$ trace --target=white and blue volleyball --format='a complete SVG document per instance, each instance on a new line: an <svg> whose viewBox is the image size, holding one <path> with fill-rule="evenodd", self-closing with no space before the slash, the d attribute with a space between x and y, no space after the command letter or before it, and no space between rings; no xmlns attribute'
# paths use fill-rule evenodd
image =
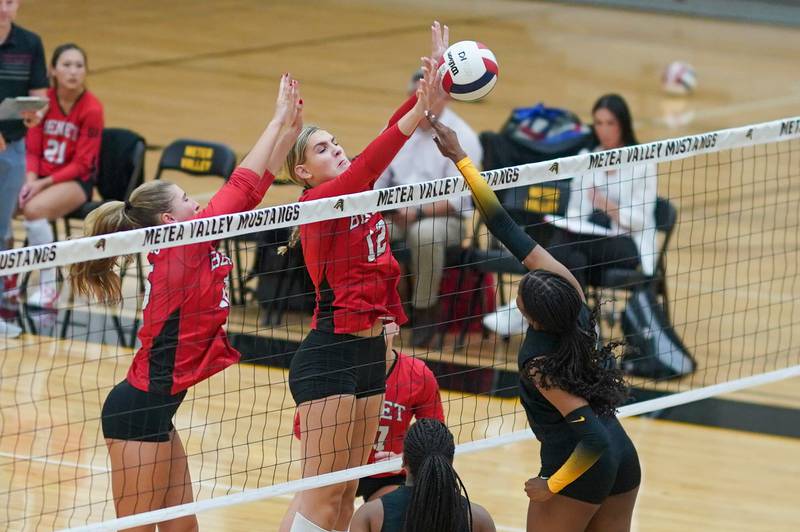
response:
<svg viewBox="0 0 800 532"><path fill-rule="evenodd" d="M695 70L690 64L680 61L676 61L669 64L664 71L662 77L662 89L669 94L678 95L687 95L695 91L697 80Z"/></svg>
<svg viewBox="0 0 800 532"><path fill-rule="evenodd" d="M460 41L450 46L445 52L440 65L440 71L442 75L442 85L444 89L452 98L462 101L475 101L487 95L495 86L498 75L498 65L494 53L484 45L475 41Z"/></svg>

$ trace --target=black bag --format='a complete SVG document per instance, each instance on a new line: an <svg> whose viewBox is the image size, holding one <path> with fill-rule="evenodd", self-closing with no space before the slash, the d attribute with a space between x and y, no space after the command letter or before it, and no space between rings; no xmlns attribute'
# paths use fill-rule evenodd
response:
<svg viewBox="0 0 800 532"><path fill-rule="evenodd" d="M621 324L627 345L622 361L622 369L626 374L655 379L673 378L692 373L696 368L696 362L674 330L652 290L648 287L636 290L632 293L622 314Z"/></svg>
<svg viewBox="0 0 800 532"><path fill-rule="evenodd" d="M285 248L291 234L291 228L261 232L258 237L258 249L252 273L258 277L256 295L259 303L264 310L263 324L274 325L279 323L285 311L294 311L313 312L315 305L315 289L305 266L299 242L295 247L286 249L285 253L280 253L281 248Z"/></svg>
<svg viewBox="0 0 800 532"><path fill-rule="evenodd" d="M514 109L499 133L482 132L480 138L484 152L483 169L488 170L538 162L574 155L585 149L591 148L595 142L591 129L583 125L575 114L563 109L547 107L540 103L532 107ZM511 212L541 215L549 214L565 216L570 194L570 178L524 187L519 187L500 192L501 203ZM541 218L532 217L528 225L541 222Z"/></svg>

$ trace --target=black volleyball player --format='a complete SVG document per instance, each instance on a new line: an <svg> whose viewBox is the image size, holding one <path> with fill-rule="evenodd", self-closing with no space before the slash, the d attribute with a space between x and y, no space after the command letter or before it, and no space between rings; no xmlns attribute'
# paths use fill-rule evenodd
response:
<svg viewBox="0 0 800 532"><path fill-rule="evenodd" d="M626 398L627 389L621 373L614 364L611 346L598 347L593 317L586 304L581 286L570 272L515 224L459 145L455 132L428 116L436 135L434 139L442 154L454 161L471 189L474 201L491 232L530 270L520 282L516 303L530 325L518 356L520 396L532 429L541 443L541 468L539 475L528 480L524 488L530 500L527 521L527 531L629 531L641 476L637 451L614 414Z"/></svg>

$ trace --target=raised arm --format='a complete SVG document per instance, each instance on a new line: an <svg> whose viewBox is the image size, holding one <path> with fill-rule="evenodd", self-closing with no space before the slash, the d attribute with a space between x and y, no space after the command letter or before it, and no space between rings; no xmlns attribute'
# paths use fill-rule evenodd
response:
<svg viewBox="0 0 800 532"><path fill-rule="evenodd" d="M515 257L530 270L541 269L550 271L563 277L574 286L585 302L585 297L579 283L567 268L555 259L541 246L516 224L501 204L493 191L482 177L462 148L454 131L440 122L432 115L428 119L436 133L433 139L442 154L454 162L470 188L474 202L491 233L501 241Z"/></svg>
<svg viewBox="0 0 800 532"><path fill-rule="evenodd" d="M441 25L438 21L434 21L431 26L431 53L429 57L435 61L434 67L438 69L438 63L449 45L449 29L447 25ZM416 91L401 105L389 119L386 129L394 125L416 105L418 97Z"/></svg>
<svg viewBox="0 0 800 532"><path fill-rule="evenodd" d="M274 174L278 171L302 125L302 101L300 97L298 83L288 74L284 74L281 79L274 115L256 142L226 183L212 198L209 203L196 217L201 218L244 211L256 207L274 180Z"/></svg>
<svg viewBox="0 0 800 532"><path fill-rule="evenodd" d="M342 174L330 181L318 185L305 193L307 199L316 199L361 192L372 188L376 180L385 170L424 116L425 111L440 97L440 89L441 77L435 67L435 62L430 58L423 58L423 71L425 76L421 81L416 93L417 99L412 108L398 119L397 123L384 130L376 139L372 141Z"/></svg>

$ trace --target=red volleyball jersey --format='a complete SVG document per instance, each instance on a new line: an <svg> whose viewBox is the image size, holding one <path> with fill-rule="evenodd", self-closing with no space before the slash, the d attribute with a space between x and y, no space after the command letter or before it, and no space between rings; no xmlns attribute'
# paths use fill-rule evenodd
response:
<svg viewBox="0 0 800 532"><path fill-rule="evenodd" d="M56 96L56 89L52 88L48 90L49 106L47 113L39 125L28 130L26 138L26 163L27 171L34 172L40 177L51 176L54 183L72 180L94 181L97 173L104 121L102 104L90 91L84 91L67 114L63 112Z"/></svg>
<svg viewBox="0 0 800 532"><path fill-rule="evenodd" d="M213 241L162 249L151 252L148 256L152 269L147 278L148 291L145 297L143 312L143 324L138 334L141 344L126 378L137 389L167 395L174 395L211 376L239 360L240 355L230 344L224 329L229 311L227 279L232 266L232 260L217 250L217 241ZM274 179L268 172L263 179L249 169L237 168L226 183L213 197L206 208L196 215L195 219L239 212L255 208Z"/></svg>
<svg viewBox="0 0 800 532"><path fill-rule="evenodd" d="M316 306L311 327L322 331L338 333L350 333L370 328L381 317L389 317L399 324L407 322L397 290L400 272L398 264L391 252L387 227L380 213L366 213L361 215L303 225L300 229L301 242L306 266L316 290ZM299 201L306 201L366 191L370 189L409 137L401 133L395 122L417 102L413 96L402 105L390 119L388 127L372 142L363 151L342 174L330 181L304 191Z"/></svg>
<svg viewBox="0 0 800 532"><path fill-rule="evenodd" d="M397 358L391 373L387 376L385 396L375 443L369 457L368 463L374 463L375 452L384 451L400 454L403 452L403 441L412 419L433 418L445 422L442 404L437 381L433 373L422 360L395 351ZM295 437L299 439L301 434L299 414L295 414L294 429ZM396 473L375 474L375 477L391 476Z"/></svg>

